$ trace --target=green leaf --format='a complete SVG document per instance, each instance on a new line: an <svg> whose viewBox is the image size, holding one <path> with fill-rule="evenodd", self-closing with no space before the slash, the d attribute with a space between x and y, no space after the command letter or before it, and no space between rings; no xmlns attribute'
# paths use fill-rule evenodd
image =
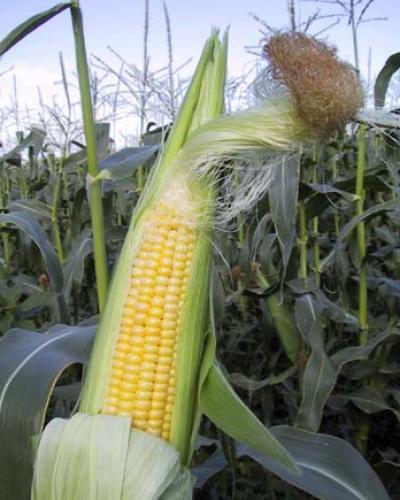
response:
<svg viewBox="0 0 400 500"><path fill-rule="evenodd" d="M71 6L71 3L60 3L45 11L31 17L10 32L4 39L0 41L0 56L7 52L12 47L30 33L49 20L58 14Z"/></svg>
<svg viewBox="0 0 400 500"><path fill-rule="evenodd" d="M12 202L7 206L8 210L12 212L22 212L30 214L33 217L38 220L44 220L50 222L52 218L51 207L43 202L36 199L20 199Z"/></svg>
<svg viewBox="0 0 400 500"><path fill-rule="evenodd" d="M97 159L99 162L106 158L108 154L109 146L110 127L110 123L106 122L96 122L95 125L96 145Z"/></svg>
<svg viewBox="0 0 400 500"><path fill-rule="evenodd" d="M45 233L36 220L26 213L18 212L11 212L13 213L3 214L0 215L0 223L10 223L15 225L27 235L31 239L35 242L42 254L50 281L55 291L61 291L63 284L63 277L61 264L56 254Z"/></svg>
<svg viewBox="0 0 400 500"><path fill-rule="evenodd" d="M58 257L48 239L44 231L36 220L26 213L18 212L13 212L0 215L0 223L11 223L15 225L26 234L29 238L33 240L38 247L43 257L47 273L53 289L57 293L60 319L64 323L69 323L69 313L65 298L62 292L63 288L63 276L62 267Z"/></svg>
<svg viewBox="0 0 400 500"><path fill-rule="evenodd" d="M342 349L331 356L332 360L338 368L339 370L346 364L354 361L367 359L374 349L385 341L393 337L400 335L400 331L396 329L389 329L374 336L370 336L366 344L362 346L350 346Z"/></svg>
<svg viewBox="0 0 400 500"><path fill-rule="evenodd" d="M321 215L327 208L332 207L332 202L334 202L340 197L348 202L352 202L357 198L351 192L355 190L356 182L356 175L351 175L336 182L332 185L321 185L321 191L308 196L309 189L304 189L304 185L301 185L301 197L306 198L305 205L307 217L309 219ZM387 173L387 164L381 164L377 167L365 169L364 180L365 188L372 188L378 191L387 191L391 189L388 186L378 175Z"/></svg>
<svg viewBox="0 0 400 500"><path fill-rule="evenodd" d="M232 385L245 389L251 392L257 391L265 387L279 384L283 382L297 373L297 367L292 366L287 369L281 373L277 375L273 374L262 380L254 380L240 373L232 373L229 375L229 379Z"/></svg>
<svg viewBox="0 0 400 500"><path fill-rule="evenodd" d="M383 411L391 411L400 422L400 412L388 404L385 399L382 390L367 386L364 386L357 391L347 394L340 394L332 396L329 400L330 405L336 407L339 405L344 406L347 402L351 402L360 408L364 413L371 414Z"/></svg>
<svg viewBox="0 0 400 500"><path fill-rule="evenodd" d="M34 439L42 430L50 396L56 383L66 368L76 363L86 363L89 355L96 328L95 326L85 327L56 325L46 334L17 329L10 330L0 341L0 433L2 437L0 441L0 499L26 500L29 496L34 454Z"/></svg>
<svg viewBox="0 0 400 500"><path fill-rule="evenodd" d="M152 158L155 159L156 155L159 150L159 145L149 145L151 146L131 147L125 148L109 156L99 163L99 170L107 170L110 172L112 179L117 179L132 175L139 166Z"/></svg>
<svg viewBox="0 0 400 500"><path fill-rule="evenodd" d="M400 52L391 55L387 60L378 75L375 82L374 90L375 108L381 108L384 106L386 94L390 81L394 73L400 69Z"/></svg>
<svg viewBox="0 0 400 500"><path fill-rule="evenodd" d="M323 330L321 324L321 314L323 309L313 300L311 295L307 294L296 300L296 322L303 336L310 346L312 351L307 363L303 376L302 383L302 398L299 410L296 419L296 424L301 428L312 431L317 431L319 427L322 416L323 409L326 401L333 388L336 381L336 370L334 365L331 360L327 355L324 348L324 339Z"/></svg>
<svg viewBox="0 0 400 500"><path fill-rule="evenodd" d="M360 222L366 222L375 217L380 216L386 213L398 210L400 206L400 200L393 200L376 205L364 211L361 215L353 217L341 230L338 236L334 249L321 262L321 269L324 269L331 261L335 254L342 246L344 242L351 234Z"/></svg>
<svg viewBox="0 0 400 500"><path fill-rule="evenodd" d="M214 424L231 437L252 448L278 463L282 466L296 473L298 470L291 457L284 447L280 445L270 432L257 418L251 411L239 398L235 393L218 366L214 364L209 371L206 379L201 389L200 398L200 407L202 411Z"/></svg>
<svg viewBox="0 0 400 500"><path fill-rule="evenodd" d="M276 229L278 239L281 246L283 257L283 264L286 269L292 250L295 233L295 229L299 183L300 171L300 159L298 155L288 157L283 164L272 169L269 191L269 200L272 218Z"/></svg>
<svg viewBox="0 0 400 500"><path fill-rule="evenodd" d="M247 454L291 484L319 498L326 500L390 500L383 486L378 477L361 455L344 440L329 435L317 434L286 426L279 426L271 429L277 440L290 452L301 471L301 475L295 475L273 464L262 456L254 454L253 450L246 450L239 446L238 453Z"/></svg>
<svg viewBox="0 0 400 500"><path fill-rule="evenodd" d="M33 127L29 135L24 139L15 147L10 151L0 158L0 160L5 161L15 159L21 152L29 147L33 147L33 151L34 157L37 157L41 150L46 136L46 132L41 129Z"/></svg>
<svg viewBox="0 0 400 500"><path fill-rule="evenodd" d="M277 475L285 481L318 498L325 500L391 500L378 477L373 470L360 454L345 441L335 437L323 434L316 434L286 426L277 426L270 429L272 433L276 438L291 454L301 473L294 474L267 457L239 443L236 448L238 458L245 456L251 458L270 471ZM195 486L200 489L208 480L227 466L227 461L219 447L213 454L200 465L191 470L197 479Z"/></svg>
<svg viewBox="0 0 400 500"><path fill-rule="evenodd" d="M84 264L86 257L93 252L93 245L91 233L91 230L85 229L74 241L71 249L69 252L64 268L64 285L63 292L66 300L68 300L74 283L80 284L82 282L84 275Z"/></svg>

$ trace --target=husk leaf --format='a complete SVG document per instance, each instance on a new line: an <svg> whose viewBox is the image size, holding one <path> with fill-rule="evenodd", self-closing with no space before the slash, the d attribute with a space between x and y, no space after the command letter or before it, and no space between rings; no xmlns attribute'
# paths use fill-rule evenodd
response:
<svg viewBox="0 0 400 500"><path fill-rule="evenodd" d="M33 500L157 500L166 492L168 500L190 498L192 487L189 472L181 469L178 452L166 442L147 433L130 429L130 418L100 415L90 416L82 413L78 413L68 420L55 419L46 427L41 440L36 462L32 495Z"/></svg>

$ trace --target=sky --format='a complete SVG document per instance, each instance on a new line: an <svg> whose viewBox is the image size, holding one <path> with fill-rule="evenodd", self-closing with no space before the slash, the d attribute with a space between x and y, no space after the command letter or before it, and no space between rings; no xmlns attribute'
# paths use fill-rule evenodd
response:
<svg viewBox="0 0 400 500"><path fill-rule="evenodd" d="M258 45L262 35L259 30L264 28L251 16L252 12L273 28L282 29L288 26L287 0L166 0L171 23L175 67L192 58L192 64L185 67L188 72L193 68L212 26L224 29L229 26L230 38L228 67L230 75L239 75L254 62L255 56L249 53L247 48ZM13 79L15 74L19 101L31 107L37 102L38 85L46 99L60 92L60 86L54 86L55 82L60 80L59 61L59 52L63 53L67 71L73 71L75 63L73 41L69 12L65 11L23 40L0 59L0 108L9 102ZM141 65L143 45L144 0L81 0L80 4L83 11L87 51L111 62L116 60L107 47L110 46L128 61ZM372 21L360 25L358 33L361 72L367 80L369 53L371 58L371 77L375 77L390 54L400 51L400 0L375 0L368 12L367 19L386 17L387 21ZM151 66L155 68L164 66L167 61L167 43L162 0L150 0L149 51ZM0 39L25 19L54 5L55 1L43 0L15 0L3 6L0 21ZM321 35L336 46L341 57L352 64L353 60L352 33L344 17L340 23ZM324 14L337 14L343 11L333 2L320 2L295 0L297 22L301 22L318 9ZM310 32L314 34L340 17L332 17L313 24Z"/></svg>

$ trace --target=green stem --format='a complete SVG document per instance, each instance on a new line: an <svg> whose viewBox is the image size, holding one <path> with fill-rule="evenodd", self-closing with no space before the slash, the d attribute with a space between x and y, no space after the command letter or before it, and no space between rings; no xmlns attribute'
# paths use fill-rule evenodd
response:
<svg viewBox="0 0 400 500"><path fill-rule="evenodd" d="M10 267L10 254L11 256L9 241L9 236L7 232L3 230L1 235L2 241L4 259L4 262L7 269L8 271ZM0 213L5 206L4 202L3 193L3 179L0 178Z"/></svg>
<svg viewBox="0 0 400 500"><path fill-rule="evenodd" d="M299 219L300 233L298 243L299 241L300 257L300 267L299 271L298 276L305 279L307 278L307 251L308 235L307 226L306 211L304 201L299 201L298 209L299 215Z"/></svg>
<svg viewBox="0 0 400 500"><path fill-rule="evenodd" d="M320 250L318 238L319 225L319 221L318 217L314 217L312 220L313 244L314 264L314 270L318 287L320 286L321 273L320 258ZM316 154L314 151L313 181L315 185L317 182L317 171Z"/></svg>
<svg viewBox="0 0 400 500"><path fill-rule="evenodd" d="M366 245L365 228L364 222L360 222L357 226L357 241L359 261L359 293L358 316L360 327L360 332L359 341L362 346L368 341L368 314L367 291ZM356 182L356 194L358 197L356 204L356 213L358 217L363 214L365 194L364 189L364 180L366 149L366 129L364 125L360 125L358 136L358 152ZM356 433L356 444L358 449L362 455L366 456L368 449L368 442L370 426L370 420L368 415L364 415L360 418L359 427Z"/></svg>
<svg viewBox="0 0 400 500"><path fill-rule="evenodd" d="M87 155L88 173L92 178L96 178L98 174L95 129L89 78L89 72L86 54L83 26L82 14L80 9L78 0L73 0L71 8L71 14L74 34L81 103L85 138L87 147ZM100 181L96 180L89 189L89 196L91 211L96 278L99 307L100 312L104 309L106 298L108 283L108 273L105 242L103 209L102 202L102 186Z"/></svg>
<svg viewBox="0 0 400 500"><path fill-rule="evenodd" d="M58 222L58 210L61 192L62 186L62 178L61 174L62 166L61 162L60 169L56 174L56 181L52 205L51 217L51 221L54 240L56 251L62 264L64 260L64 256L60 230Z"/></svg>
<svg viewBox="0 0 400 500"><path fill-rule="evenodd" d="M339 215L336 209L335 210L333 215L334 221L334 228L335 234L337 237L340 231L340 220ZM332 164L332 178L334 182L337 180L338 175L337 164L337 160L336 155L333 159Z"/></svg>
<svg viewBox="0 0 400 500"><path fill-rule="evenodd" d="M357 239L359 262L359 296L358 315L360 326L360 344L362 345L366 343L368 336L367 281L366 248L365 226L364 222L360 222L357 226ZM366 156L366 130L364 125L361 125L359 130L358 139L358 154L357 165L356 188L356 194L358 197L356 204L356 213L358 217L363 214L365 197L364 188L365 154Z"/></svg>

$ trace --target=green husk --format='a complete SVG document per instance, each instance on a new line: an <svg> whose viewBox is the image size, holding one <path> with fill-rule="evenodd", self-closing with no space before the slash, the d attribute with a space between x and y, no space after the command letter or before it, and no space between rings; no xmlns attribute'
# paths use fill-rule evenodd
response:
<svg viewBox="0 0 400 500"><path fill-rule="evenodd" d="M131 430L129 418L100 415L91 416L78 412L70 420L54 419L47 427L37 456L32 493L32 500L118 500L157 500L165 493L165 498L183 500L191 495L192 486L189 471L182 471L178 452L164 441L141 431Z"/></svg>
<svg viewBox="0 0 400 500"><path fill-rule="evenodd" d="M194 127L222 111L224 81L225 77L227 37L222 44L218 41L217 31L213 31L205 46L194 76L178 117L163 151L151 173L137 207L134 212L112 281L105 310L97 334L81 398L80 410L92 414L100 413L105 397L115 341L122 314L122 304L130 285L129 275L133 258L140 242L143 229L143 217L147 211L169 188L169 180L178 174L174 167L173 159L183 144L187 136ZM204 187L191 184L190 189L197 193L195 197L203 197L199 190L204 191ZM202 302L206 302L206 287L204 287ZM221 86L212 91L212 87L217 83ZM212 93L219 95L219 101ZM194 252L198 256L198 248Z"/></svg>

